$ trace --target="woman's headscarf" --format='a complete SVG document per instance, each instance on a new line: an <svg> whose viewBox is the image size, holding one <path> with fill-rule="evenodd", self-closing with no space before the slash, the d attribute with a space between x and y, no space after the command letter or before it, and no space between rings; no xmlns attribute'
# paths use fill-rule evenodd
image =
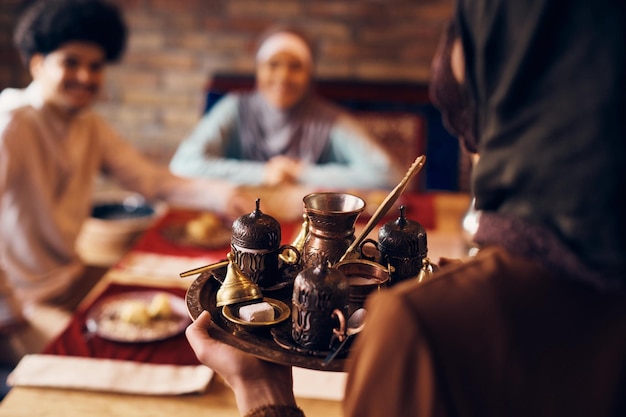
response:
<svg viewBox="0 0 626 417"><path fill-rule="evenodd" d="M592 283L601 288L626 288L626 41L626 4L610 0L535 0L517 1L495 0L459 0L458 11L466 62L466 76L477 118L480 160L473 170L473 186L477 209L482 211L480 226L475 238L480 245L499 244L512 251L541 260L561 275Z"/></svg>
<svg viewBox="0 0 626 417"><path fill-rule="evenodd" d="M434 105L441 111L443 120L447 130L456 135L466 150L472 153L477 153L478 147L474 122L474 116L465 85L456 78L452 67L452 56L455 43L460 41L460 30L456 20L452 20L446 29L439 43L432 63L431 78L429 85L429 96Z"/></svg>
<svg viewBox="0 0 626 417"><path fill-rule="evenodd" d="M250 160L265 161L277 155L282 155L312 163L323 163L331 129L339 112L336 107L316 96L309 90L294 107L284 110L278 109L268 103L258 91L240 96L239 105L239 131L243 157ZM300 35L290 29L278 29L263 38L257 52L257 60L264 60L281 51L288 51L308 66L313 67L313 52L308 42Z"/></svg>

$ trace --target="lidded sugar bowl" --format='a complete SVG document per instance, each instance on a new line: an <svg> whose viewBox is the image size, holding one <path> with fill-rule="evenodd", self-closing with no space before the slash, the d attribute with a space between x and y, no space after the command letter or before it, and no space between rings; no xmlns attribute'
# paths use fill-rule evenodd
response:
<svg viewBox="0 0 626 417"><path fill-rule="evenodd" d="M368 243L372 244L377 248L380 253L379 263L391 266L391 277L390 286L407 279L416 277L419 273L423 266L423 261L427 254L427 236L425 228L419 222L406 218L405 206L399 206L400 213L398 218L388 222L380 227L378 235L378 242L368 239L364 240L361 246L361 252L364 259L369 257L363 253L363 246Z"/></svg>

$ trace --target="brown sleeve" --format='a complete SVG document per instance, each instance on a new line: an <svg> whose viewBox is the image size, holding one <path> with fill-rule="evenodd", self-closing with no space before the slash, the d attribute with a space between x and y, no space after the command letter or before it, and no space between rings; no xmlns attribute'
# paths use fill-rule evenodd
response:
<svg viewBox="0 0 626 417"><path fill-rule="evenodd" d="M344 403L344 417L367 417L411 415L416 417L433 416L435 404L435 387L434 372L430 349L421 336L417 319L403 299L388 290L375 295L367 303L368 316L366 327L358 337L352 350Z"/></svg>
<svg viewBox="0 0 626 417"><path fill-rule="evenodd" d="M304 412L299 408L294 406L282 405L267 405L252 410L243 417L305 417Z"/></svg>

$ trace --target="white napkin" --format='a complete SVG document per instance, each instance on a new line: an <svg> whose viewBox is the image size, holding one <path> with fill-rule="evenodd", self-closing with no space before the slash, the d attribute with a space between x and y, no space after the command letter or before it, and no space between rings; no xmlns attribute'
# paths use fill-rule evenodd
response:
<svg viewBox="0 0 626 417"><path fill-rule="evenodd" d="M341 372L331 372L306 369L297 367L293 367L294 393L296 397L332 400L339 401L343 400L347 377L347 373Z"/></svg>
<svg viewBox="0 0 626 417"><path fill-rule="evenodd" d="M173 395L202 392L206 389L214 374L212 370L202 365L191 365L187 366L141 363L131 361L37 354L32 354L24 357L8 377L8 384L12 386L26 386L51 387L136 394L157 395Z"/></svg>
<svg viewBox="0 0 626 417"><path fill-rule="evenodd" d="M189 257L166 255L135 251L130 253L126 256L116 265L116 269L142 276L164 279L165 278L172 278L176 280L180 280L179 274L186 271L214 263L220 260L213 257ZM226 259L226 253L222 258Z"/></svg>

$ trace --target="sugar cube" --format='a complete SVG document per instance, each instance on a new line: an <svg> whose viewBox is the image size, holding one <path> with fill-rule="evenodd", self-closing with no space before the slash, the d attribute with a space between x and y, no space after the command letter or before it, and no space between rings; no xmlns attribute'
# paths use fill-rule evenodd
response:
<svg viewBox="0 0 626 417"><path fill-rule="evenodd" d="M274 320L275 316L275 312L273 306L267 302L261 302L257 303L246 305L239 308L239 316L242 320L250 322L266 322Z"/></svg>

